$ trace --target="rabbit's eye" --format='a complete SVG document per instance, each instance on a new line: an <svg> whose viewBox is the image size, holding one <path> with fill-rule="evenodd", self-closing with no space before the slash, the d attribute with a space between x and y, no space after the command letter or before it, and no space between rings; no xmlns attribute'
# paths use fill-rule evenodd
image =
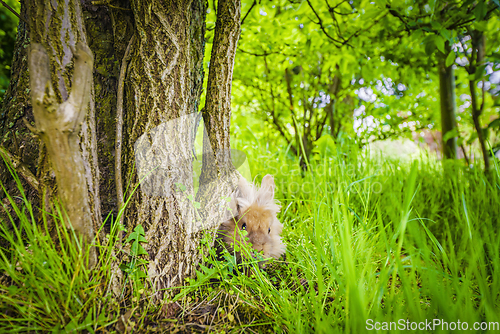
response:
<svg viewBox="0 0 500 334"><path fill-rule="evenodd" d="M245 230L246 230L246 223L243 223L242 225L242 229Z"/></svg>
<svg viewBox="0 0 500 334"><path fill-rule="evenodd" d="M268 235L270 232L270 227L268 230Z"/></svg>

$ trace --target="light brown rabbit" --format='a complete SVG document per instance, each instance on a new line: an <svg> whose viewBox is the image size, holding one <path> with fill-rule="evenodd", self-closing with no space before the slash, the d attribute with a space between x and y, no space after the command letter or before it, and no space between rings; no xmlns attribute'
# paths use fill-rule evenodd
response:
<svg viewBox="0 0 500 334"><path fill-rule="evenodd" d="M252 248L259 252L262 252L264 259L273 258L277 259L286 252L286 247L282 242L280 236L283 226L276 216L280 209L279 205L275 203L274 196L275 185L273 176L268 174L263 178L261 188L257 189L255 185L249 183L241 176L238 187L232 198L230 205L232 214L230 218L220 225L218 232L218 240L222 240L227 249L232 253L234 244L246 245L245 237L241 235L241 231L247 231L248 242L252 244ZM241 258L241 254L237 253L238 262ZM263 263L259 264L262 268Z"/></svg>

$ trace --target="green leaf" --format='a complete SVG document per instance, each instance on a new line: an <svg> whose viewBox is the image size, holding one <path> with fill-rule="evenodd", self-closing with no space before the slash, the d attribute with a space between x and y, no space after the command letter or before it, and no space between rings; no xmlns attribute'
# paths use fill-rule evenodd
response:
<svg viewBox="0 0 500 334"><path fill-rule="evenodd" d="M459 135L458 130L456 127L452 130L447 132L446 132L444 136L443 137L443 142L445 142L452 138L457 137Z"/></svg>
<svg viewBox="0 0 500 334"><path fill-rule="evenodd" d="M442 37L446 40L450 40L452 36L451 32L449 30L445 29L442 29L440 33Z"/></svg>
<svg viewBox="0 0 500 334"><path fill-rule="evenodd" d="M134 231L141 235L145 235L145 232L143 227L141 226L143 225L137 225L134 229Z"/></svg>
<svg viewBox="0 0 500 334"><path fill-rule="evenodd" d="M438 35L435 35L434 38L434 42L438 50L444 54L445 54L445 42L444 38Z"/></svg>
<svg viewBox="0 0 500 334"><path fill-rule="evenodd" d="M131 249L131 253L136 256L143 255L148 255L148 254L145 250L138 242L134 242L132 245Z"/></svg>
<svg viewBox="0 0 500 334"><path fill-rule="evenodd" d="M448 55L445 62L445 66L448 67L452 65L455 61L456 58L455 53L452 49Z"/></svg>
<svg viewBox="0 0 500 334"><path fill-rule="evenodd" d="M500 128L500 118L498 118L489 123L487 127L490 128Z"/></svg>
<svg viewBox="0 0 500 334"><path fill-rule="evenodd" d="M432 21L431 24L432 28L437 31L440 31L442 29L442 25L437 21Z"/></svg>
<svg viewBox="0 0 500 334"><path fill-rule="evenodd" d="M463 3L462 7L465 11L467 8L467 6L471 5L474 1L475 0L466 0L464 4Z"/></svg>
<svg viewBox="0 0 500 334"><path fill-rule="evenodd" d="M500 53L495 53L494 51L491 55L491 57L495 59L496 61L500 61Z"/></svg>
<svg viewBox="0 0 500 334"><path fill-rule="evenodd" d="M181 183L177 182L175 184L181 191L185 191L187 189L186 186Z"/></svg>
<svg viewBox="0 0 500 334"><path fill-rule="evenodd" d="M476 20L480 21L484 19L487 13L487 7L484 1L482 0L480 0L476 6L473 11L474 17L475 15Z"/></svg>
<svg viewBox="0 0 500 334"><path fill-rule="evenodd" d="M430 56L431 55L432 55L435 50L435 44L433 40L433 36L432 35L428 35L430 36L425 37L423 42L425 47L425 53Z"/></svg>
<svg viewBox="0 0 500 334"><path fill-rule="evenodd" d="M332 136L328 134L321 136L315 143L315 148L313 148L312 152L322 155L331 155L336 149L336 145L334 140Z"/></svg>
<svg viewBox="0 0 500 334"><path fill-rule="evenodd" d="M125 243L128 243L137 239L139 235L138 236L137 232L132 232L126 240Z"/></svg>
<svg viewBox="0 0 500 334"><path fill-rule="evenodd" d="M375 0L375 3L380 7L385 9L386 7L386 0Z"/></svg>
<svg viewBox="0 0 500 334"><path fill-rule="evenodd" d="M477 67L475 72L474 75L474 81L480 80L482 77L486 67L486 65L482 65Z"/></svg>
<svg viewBox="0 0 500 334"><path fill-rule="evenodd" d="M72 321L67 324L64 328L64 329L66 333L77 332L78 326L78 322L77 318L73 318Z"/></svg>
<svg viewBox="0 0 500 334"><path fill-rule="evenodd" d="M475 133L472 133L470 137L467 141L467 145L471 145L475 140L478 136L477 132L473 132Z"/></svg>
<svg viewBox="0 0 500 334"><path fill-rule="evenodd" d="M130 264L125 262L121 262L123 263L120 263L119 267L122 271L127 272L131 271L130 270Z"/></svg>
<svg viewBox="0 0 500 334"><path fill-rule="evenodd" d="M142 270L138 270L137 273L137 277L140 278L147 278L147 274Z"/></svg>
<svg viewBox="0 0 500 334"><path fill-rule="evenodd" d="M473 29L484 32L488 30L488 21L484 21L486 20L482 21L477 21L473 22Z"/></svg>
<svg viewBox="0 0 500 334"><path fill-rule="evenodd" d="M422 29L420 29L416 30L412 35L412 38L417 41L418 41L423 37L423 33Z"/></svg>

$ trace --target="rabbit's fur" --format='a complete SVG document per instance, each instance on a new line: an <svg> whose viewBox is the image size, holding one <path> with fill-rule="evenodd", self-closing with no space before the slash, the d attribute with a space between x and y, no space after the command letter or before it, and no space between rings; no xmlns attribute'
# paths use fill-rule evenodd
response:
<svg viewBox="0 0 500 334"><path fill-rule="evenodd" d="M286 252L286 247L282 242L280 236L283 226L276 216L280 210L280 206L274 201L274 193L275 185L273 176L268 174L263 178L260 190L254 185L249 183L241 176L238 187L233 195L230 203L231 213L231 217L219 226L217 239L223 241L225 247L232 252L234 244L246 244L245 237L241 236L241 231L246 229L248 241L256 251L262 252L265 259L272 257L277 259ZM237 253L238 261L242 256Z"/></svg>

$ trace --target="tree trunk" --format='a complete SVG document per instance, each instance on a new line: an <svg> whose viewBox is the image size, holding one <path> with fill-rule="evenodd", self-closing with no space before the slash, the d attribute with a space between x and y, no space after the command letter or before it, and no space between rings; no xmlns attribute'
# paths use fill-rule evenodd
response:
<svg viewBox="0 0 500 334"><path fill-rule="evenodd" d="M29 75L27 58L28 54L29 38L28 25L22 19L19 23L14 54L14 56L11 67L11 78L9 86L0 109L0 131L2 150L8 153L12 160L18 161L19 165L15 163L13 164L26 167L27 173L23 172L19 168L15 168L17 172L20 176L21 182L29 200L35 203L34 207L41 205L37 202L38 196L38 192L42 193L40 182L37 187L33 187L27 179L32 175L39 179L43 169L39 157L39 140L33 136L23 121L24 118L29 122L34 122L31 106L29 90ZM0 180L5 187L8 193L12 195L17 194L17 186L6 167L0 162ZM26 17L26 6L22 0L21 13L21 17ZM3 199L5 195L1 191L0 196Z"/></svg>
<svg viewBox="0 0 500 334"><path fill-rule="evenodd" d="M485 141L486 139L484 135L483 128L481 127L480 118L484 108L484 83L485 83L483 79L483 89L482 102L480 106L478 106L476 89L477 80L469 80L469 87L471 95L472 118L473 120L474 126L478 136L478 140L481 148L486 172L490 170L489 153ZM475 31L471 34L472 38L472 45L473 49L469 71L469 75L475 75L478 66L482 65L484 61L485 43L485 38L483 32Z"/></svg>
<svg viewBox="0 0 500 334"><path fill-rule="evenodd" d="M222 220L219 210L210 209L215 206L220 207L221 201L221 196L230 194L237 184L238 177L231 160L230 139L229 133L231 112L231 91L234 62L240 32L240 20L241 4L240 0L220 0L218 4L216 25L214 39L210 61L206 102L203 112L203 117L205 126L203 148L203 162L200 180L200 188L197 195L197 200L204 206L204 224L206 228L212 228L218 226Z"/></svg>
<svg viewBox="0 0 500 334"><path fill-rule="evenodd" d="M115 182L115 143L118 79L120 70L118 66L123 58L127 45L133 33L132 13L126 10L130 5L126 0L114 0L114 7L98 6L91 5L91 1L82 1L88 44L94 54L94 86L91 106L94 110L95 118L96 153L99 172L99 177L94 186L98 186L102 213L99 219L103 221L110 212L116 217L118 210ZM103 231L109 232L107 224Z"/></svg>
<svg viewBox="0 0 500 334"><path fill-rule="evenodd" d="M18 34L12 66L12 78L2 106L1 123L2 144L14 159L19 162L17 170L22 178L29 181L21 184L27 191L28 197L35 205L50 211L49 200L56 192L55 179L45 144L32 135L25 122L32 126L35 126L30 96L28 62L28 52L30 41L43 43L46 50L50 50L49 57L51 61L51 83L55 88L56 99L60 102L66 101L71 93L73 69L72 63L73 55L72 51L78 42L86 40L79 7L73 2L60 5L56 2L45 7L46 3L34 3L27 1L21 1L21 17L29 17L30 29L25 21L19 21ZM100 214L99 195L97 187L98 173L95 146L95 125L92 117L88 117L81 127L80 137L75 139L83 157L83 174L87 183L88 197L93 225L93 229L97 228L101 219ZM6 169L2 168L1 178L8 192L12 194L16 192L16 186ZM33 175L38 180L38 188L34 187L28 176Z"/></svg>
<svg viewBox="0 0 500 334"><path fill-rule="evenodd" d="M185 277L193 274L200 257L198 250L200 234L197 230L193 203L186 198L190 195L194 197L192 161L194 112L198 112L203 80L203 65L206 8L203 0L183 1L169 1L167 6L157 0L150 2L136 0L132 2L136 28L126 88L127 109L124 118L124 149L123 153L124 177L132 180L130 189L134 189L142 179L142 183L134 194L127 208L126 222L130 229L139 224L144 227L148 243L145 248L149 254L148 272L157 293L156 300L162 300L164 289L183 284Z"/></svg>
<svg viewBox="0 0 500 334"><path fill-rule="evenodd" d="M446 67L445 62L446 55L442 55L440 58L438 68L439 73L440 91L441 118L442 136L442 149L444 158L451 159L455 159L457 154L457 142L456 135L444 141L446 134L455 130L457 126L456 117L455 86L454 70L452 66ZM448 53L450 49L448 43L445 46Z"/></svg>
<svg viewBox="0 0 500 334"><path fill-rule="evenodd" d="M95 59L92 92L88 117L84 123L78 141L85 171L91 212L95 230L102 220L101 209L104 216L111 211L117 212L117 197L115 185L115 141L121 139L116 137L116 107L119 66L132 35L131 55L125 81L123 125L122 178L126 200L137 186L126 208L125 221L128 232L138 225L145 227L147 242L144 246L149 254L149 273L160 301L164 292L159 289L182 285L186 276L193 274L201 255L198 250L200 235L200 223L205 222L209 228L217 225L223 220L224 210L219 210L220 198L229 194L238 175L230 163L229 134L231 81L236 45L239 35L240 1L220 1L210 71L210 82L204 116L207 129L206 151L211 152L214 163L204 162L204 186L197 200L204 200L204 207L199 208L195 202L192 169L192 136L194 113L198 111L203 81L203 65L206 5L203 0L161 2L116 0L112 6L95 6L88 0L81 0L84 21L77 15L64 16L74 9L77 0L70 0L67 6L54 5L54 11L68 19L57 21L43 17L47 12L31 3L22 3L22 14L30 7L34 34L32 40L41 41L46 29L45 22L51 23L47 33L51 68L60 68L51 79L59 102L64 102L71 94L73 68L70 63L73 56L69 43L74 47L77 42L88 40ZM26 166L40 183L40 188L47 187L47 198L55 190L53 173L46 149L33 139L20 118L24 116L33 123L31 105L26 92L27 85L25 48L28 44L28 33L21 22L10 90L4 101L3 136L9 153L16 153L24 147L31 149L11 156ZM13 132L17 135L18 146L14 144ZM32 189L33 197L39 197L37 190ZM4 172L2 180L10 180Z"/></svg>
<svg viewBox="0 0 500 334"><path fill-rule="evenodd" d="M335 74L331 81L329 85L329 91L330 101L325 108L325 110L328 116L330 129L330 134L336 142L338 134L337 128L340 128L339 124L340 120L337 116L338 112L336 104L337 104L337 94L340 88L341 84L341 79L339 75ZM338 64L337 69L338 71Z"/></svg>
<svg viewBox="0 0 500 334"><path fill-rule="evenodd" d="M86 43L86 36L80 4L77 0L63 3L62 1L54 3L48 0L41 2L28 2L28 7L31 46L29 56L30 83L35 127L30 126L35 134L39 135L48 153L57 183L57 194L69 220L67 224L71 225L88 243L93 242L94 230L100 220L98 189L94 188L98 193L90 192L96 209L93 216L90 206L87 182L93 185L98 173L95 163L85 170L83 155L88 159L94 152L91 139L95 138L95 123L92 116L87 119L92 85L93 56ZM97 261L97 250L91 247L89 265L94 266ZM82 135L82 145L80 146L80 131ZM83 126L85 119L90 120Z"/></svg>

